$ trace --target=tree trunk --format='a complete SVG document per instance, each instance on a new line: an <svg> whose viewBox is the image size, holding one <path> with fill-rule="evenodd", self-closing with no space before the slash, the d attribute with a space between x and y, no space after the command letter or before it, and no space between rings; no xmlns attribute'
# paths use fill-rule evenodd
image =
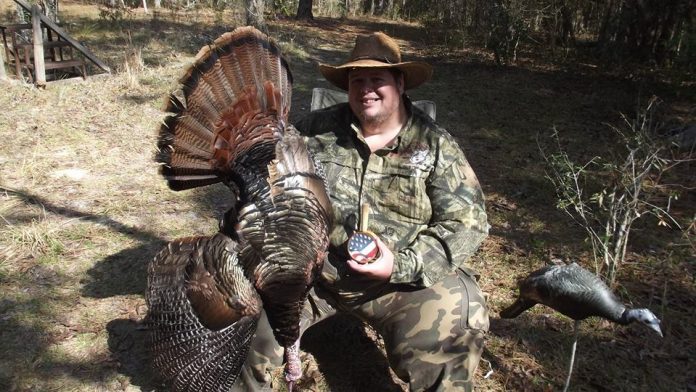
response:
<svg viewBox="0 0 696 392"><path fill-rule="evenodd" d="M148 12L147 4L147 0L142 0L143 8L145 13L147 14Z"/></svg>
<svg viewBox="0 0 696 392"><path fill-rule="evenodd" d="M599 33L598 40L601 45L607 45L611 40L611 28L610 30L611 23L614 17L614 0L609 0L603 11L603 16Z"/></svg>
<svg viewBox="0 0 696 392"><path fill-rule="evenodd" d="M372 16L374 13L374 2L377 0L363 0L363 14L367 14Z"/></svg>
<svg viewBox="0 0 696 392"><path fill-rule="evenodd" d="M298 11L297 9L296 19L307 20L313 20L312 6L313 0L299 0Z"/></svg>
<svg viewBox="0 0 696 392"><path fill-rule="evenodd" d="M374 6L374 14L377 15L384 15L387 10L389 6L389 1L387 0L376 0Z"/></svg>
<svg viewBox="0 0 696 392"><path fill-rule="evenodd" d="M5 62L4 55L5 51L4 50L0 50L0 80L5 80L7 79L7 75L5 67L6 60Z"/></svg>
<svg viewBox="0 0 696 392"><path fill-rule="evenodd" d="M43 12L48 18L56 23L59 23L58 16L58 0L41 0L39 4Z"/></svg>
<svg viewBox="0 0 696 392"><path fill-rule="evenodd" d="M17 15L17 19L18 23L30 23L30 19L31 15L26 12L23 7L18 4L16 4Z"/></svg>
<svg viewBox="0 0 696 392"><path fill-rule="evenodd" d="M573 27L573 13L565 2L563 2L560 9L561 17L561 32L562 42L565 48L567 48L575 44L575 33Z"/></svg>
<svg viewBox="0 0 696 392"><path fill-rule="evenodd" d="M265 5L264 0L245 0L246 20L246 24L253 26L262 31L266 30L264 15L264 11Z"/></svg>

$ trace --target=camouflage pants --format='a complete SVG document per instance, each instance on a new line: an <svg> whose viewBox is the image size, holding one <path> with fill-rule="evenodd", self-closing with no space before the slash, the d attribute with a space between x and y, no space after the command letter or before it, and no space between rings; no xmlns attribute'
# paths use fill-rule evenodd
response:
<svg viewBox="0 0 696 392"><path fill-rule="evenodd" d="M315 323L335 313L337 308L341 311L348 311L370 324L383 337L390 366L397 375L408 384L411 391L472 391L473 377L483 351L484 335L488 328L488 313L482 293L473 278L459 270L448 275L440 282L428 288L415 290L392 284L384 295L348 309L335 295L318 287L309 295L314 307L306 305L301 326L303 331ZM282 363L282 350L274 340L270 327L264 315L260 323L250 352L241 375L232 390L239 391L270 391L270 372Z"/></svg>

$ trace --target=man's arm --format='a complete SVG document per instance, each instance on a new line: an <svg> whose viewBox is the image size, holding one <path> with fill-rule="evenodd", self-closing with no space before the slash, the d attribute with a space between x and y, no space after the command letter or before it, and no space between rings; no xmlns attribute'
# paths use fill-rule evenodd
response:
<svg viewBox="0 0 696 392"><path fill-rule="evenodd" d="M441 280L443 276L461 266L474 254L487 235L489 227L485 210L483 193L476 177L461 150L451 136L442 137L443 144L440 150L436 166L427 183L427 191L432 207L432 216L428 227L419 233L414 241L406 247L398 250L394 256L394 264L390 282L410 284L421 287L426 287Z"/></svg>

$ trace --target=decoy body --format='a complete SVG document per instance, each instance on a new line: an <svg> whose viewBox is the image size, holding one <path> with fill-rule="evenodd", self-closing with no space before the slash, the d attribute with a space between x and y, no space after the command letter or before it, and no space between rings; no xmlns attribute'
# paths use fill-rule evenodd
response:
<svg viewBox="0 0 696 392"><path fill-rule="evenodd" d="M657 332L661 336L660 320L648 309L629 309L621 303L600 278L575 263L565 265L547 266L532 273L519 283L519 297L513 304L499 313L502 318L513 318L535 305L539 303L548 306L561 313L575 320L581 320L593 316L598 316L622 325L626 325L635 321L641 322Z"/></svg>
<svg viewBox="0 0 696 392"><path fill-rule="evenodd" d="M600 278L575 263L565 265L555 265L542 268L534 272L519 282L519 296L515 302L499 313L502 318L513 318L537 304L543 304L575 320L575 340L573 344L570 368L564 391L567 390L572 370L577 339L578 324L582 320L592 316L598 316L622 325L626 325L635 321L640 322L657 332L662 338L663 334L660 325L660 320L649 310L644 308L636 309L630 309L623 305Z"/></svg>

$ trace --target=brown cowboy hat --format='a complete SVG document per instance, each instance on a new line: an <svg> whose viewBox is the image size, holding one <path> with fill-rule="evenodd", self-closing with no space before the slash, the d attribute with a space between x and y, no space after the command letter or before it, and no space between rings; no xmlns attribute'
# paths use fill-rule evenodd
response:
<svg viewBox="0 0 696 392"><path fill-rule="evenodd" d="M354 68L397 68L403 73L405 82L405 90L414 88L429 80L432 75L432 68L429 64L422 62L402 62L399 47L395 40L380 31L366 36L360 36L356 38L355 46L347 62L341 65L335 66L319 63L319 69L325 78L334 85L344 90L348 90L348 72Z"/></svg>

